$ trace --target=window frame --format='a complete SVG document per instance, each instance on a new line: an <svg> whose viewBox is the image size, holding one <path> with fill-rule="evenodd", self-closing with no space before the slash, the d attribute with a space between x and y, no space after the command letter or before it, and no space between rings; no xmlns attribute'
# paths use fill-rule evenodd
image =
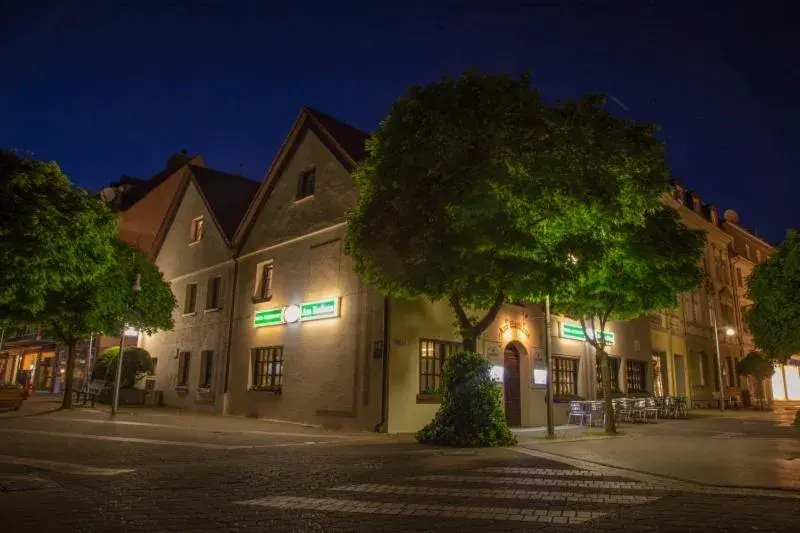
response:
<svg viewBox="0 0 800 533"><path fill-rule="evenodd" d="M647 362L635 359L626 359L626 375L627 393L649 393L647 385ZM632 382L638 382L638 388L632 388Z"/></svg>
<svg viewBox="0 0 800 533"><path fill-rule="evenodd" d="M204 234L204 229L205 225L203 216L193 218L190 224L189 245L198 243L202 241Z"/></svg>
<svg viewBox="0 0 800 533"><path fill-rule="evenodd" d="M189 390L189 384L191 360L191 351L185 350L178 350L178 371L176 389L181 390Z"/></svg>
<svg viewBox="0 0 800 533"><path fill-rule="evenodd" d="M197 297L198 285L196 281L191 283L187 283L185 289L184 304L183 315L188 316L195 315L197 310ZM189 311L190 295L191 291L191 308Z"/></svg>
<svg viewBox="0 0 800 533"><path fill-rule="evenodd" d="M418 357L418 392L420 396L438 396L442 382L444 366L447 358L457 352L460 348L462 344L459 342L427 338L420 338L418 346L419 350ZM424 355L428 352L423 350L423 346L432 350L432 356Z"/></svg>
<svg viewBox="0 0 800 533"><path fill-rule="evenodd" d="M617 393L621 392L619 375L621 366L621 358L619 357L607 355L609 361L611 374L611 383L612 393ZM596 357L596 381L598 386L598 390L602 393L602 377L599 357Z"/></svg>
<svg viewBox="0 0 800 533"><path fill-rule="evenodd" d="M256 269L255 292L253 296L253 302L263 302L271 300L273 296L273 292L275 268L274 261L270 260L258 264ZM265 273L269 272L268 282L265 284ZM267 291L264 290L266 284Z"/></svg>
<svg viewBox="0 0 800 533"><path fill-rule="evenodd" d="M205 311L214 311L222 308L221 302L222 276L213 276L208 279L207 285L206 302Z"/></svg>
<svg viewBox="0 0 800 533"><path fill-rule="evenodd" d="M213 386L213 364L214 350L202 350L201 352L200 371L200 377L198 385L199 389L211 390Z"/></svg>
<svg viewBox="0 0 800 533"><path fill-rule="evenodd" d="M250 373L249 386L248 390L255 391L266 391L280 394L282 390L284 373L283 369L284 365L284 345L274 345L272 346L257 347L251 349Z"/></svg>
<svg viewBox="0 0 800 533"><path fill-rule="evenodd" d="M298 179L296 198L296 201L298 201L313 197L315 195L316 187L316 167L314 166L302 171Z"/></svg>
<svg viewBox="0 0 800 533"><path fill-rule="evenodd" d="M559 396L578 396L580 358L552 355L552 373L553 393L554 397ZM565 392L566 388L571 386L571 391ZM572 366L571 370L566 366Z"/></svg>

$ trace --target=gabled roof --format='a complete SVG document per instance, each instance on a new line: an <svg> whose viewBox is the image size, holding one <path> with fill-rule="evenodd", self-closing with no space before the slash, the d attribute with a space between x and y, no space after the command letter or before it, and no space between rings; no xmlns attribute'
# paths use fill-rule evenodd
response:
<svg viewBox="0 0 800 533"><path fill-rule="evenodd" d="M151 259L156 258L173 222L188 187L189 183L194 183L210 214L213 221L227 245L231 245L235 231L259 187L259 183L244 177L190 164L186 166L187 171L167 213L163 220L151 253Z"/></svg>
<svg viewBox="0 0 800 533"><path fill-rule="evenodd" d="M249 206L235 234L234 241L238 247L244 241L256 216L261 210L276 180L305 131L309 129L315 132L320 139L348 172L352 172L356 166L366 155L365 144L369 134L331 116L306 106L302 108L293 125L272 161L253 201Z"/></svg>

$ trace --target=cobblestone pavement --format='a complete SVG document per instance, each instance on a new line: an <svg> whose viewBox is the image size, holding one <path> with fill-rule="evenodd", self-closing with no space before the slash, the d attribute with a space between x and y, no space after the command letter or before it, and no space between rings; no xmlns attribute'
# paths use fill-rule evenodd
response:
<svg viewBox="0 0 800 533"><path fill-rule="evenodd" d="M796 531L800 492L716 489L603 467L579 460L559 458L542 450L453 450L422 447L406 441L367 434L333 434L312 428L258 430L243 423L236 427L229 421L223 431L210 422L201 428L175 424L168 416L156 425L111 423L74 416L44 416L0 421L0 522L3 532L246 531L316 532L321 531L457 531L461 533L496 531L623 531L627 532Z"/></svg>

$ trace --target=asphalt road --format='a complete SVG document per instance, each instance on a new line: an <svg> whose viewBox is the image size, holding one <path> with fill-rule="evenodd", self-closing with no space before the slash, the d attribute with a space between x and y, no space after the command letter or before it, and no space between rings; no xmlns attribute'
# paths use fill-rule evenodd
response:
<svg viewBox="0 0 800 533"><path fill-rule="evenodd" d="M800 507L800 493L714 489L597 466L576 460L558 459L536 450L456 450L421 447L407 440L365 433L343 434L305 427L209 417L129 416L112 423L104 413L76 411L0 420L0 530L5 532L242 531L457 531L461 533L493 531L703 531L796 531Z"/></svg>

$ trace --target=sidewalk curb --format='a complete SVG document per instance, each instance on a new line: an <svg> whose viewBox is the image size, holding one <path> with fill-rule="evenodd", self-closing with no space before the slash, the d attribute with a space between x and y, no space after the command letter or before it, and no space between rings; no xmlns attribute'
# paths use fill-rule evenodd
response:
<svg viewBox="0 0 800 533"><path fill-rule="evenodd" d="M717 484L701 482L678 477L665 475L627 467L623 467L603 462L596 461L554 452L547 451L546 453L563 458L585 462L608 468L644 475L705 487L716 488L746 490L778 491L790 494L800 494L800 490L786 488L784 487L736 485L730 484ZM524 448L524 446L518 446L512 449L524 454L527 453L516 448Z"/></svg>

